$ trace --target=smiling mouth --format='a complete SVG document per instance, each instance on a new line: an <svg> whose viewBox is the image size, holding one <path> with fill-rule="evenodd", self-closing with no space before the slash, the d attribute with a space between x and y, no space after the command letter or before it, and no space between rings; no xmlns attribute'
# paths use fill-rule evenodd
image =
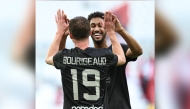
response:
<svg viewBox="0 0 190 109"><path fill-rule="evenodd" d="M95 33L94 36L96 37L100 37L102 35L99 33Z"/></svg>
<svg viewBox="0 0 190 109"><path fill-rule="evenodd" d="M98 36L100 35L100 33L96 33L93 35Z"/></svg>

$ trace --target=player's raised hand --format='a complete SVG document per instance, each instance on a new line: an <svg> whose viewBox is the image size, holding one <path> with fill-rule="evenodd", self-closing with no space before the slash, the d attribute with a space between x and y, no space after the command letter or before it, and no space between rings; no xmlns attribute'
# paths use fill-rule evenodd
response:
<svg viewBox="0 0 190 109"><path fill-rule="evenodd" d="M105 12L104 17L104 26L105 30L107 33L111 32L115 32L115 25L116 19L112 16L111 12Z"/></svg>
<svg viewBox="0 0 190 109"><path fill-rule="evenodd" d="M63 32L63 34L68 34L69 20L65 14L64 15L64 11L59 9L57 12L57 16L56 14L55 19L57 26L57 32Z"/></svg>
<svg viewBox="0 0 190 109"><path fill-rule="evenodd" d="M116 19L115 24L115 32L121 32L119 31L123 30L123 28L120 22L117 17L117 15L116 17L113 13L112 15L113 19Z"/></svg>

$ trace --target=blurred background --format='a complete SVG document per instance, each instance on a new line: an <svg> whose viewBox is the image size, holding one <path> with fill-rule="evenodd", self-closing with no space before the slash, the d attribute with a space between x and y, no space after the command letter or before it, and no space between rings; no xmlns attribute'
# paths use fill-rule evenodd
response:
<svg viewBox="0 0 190 109"><path fill-rule="evenodd" d="M0 72L0 109L34 109L35 107L35 1L33 0L0 0L0 61L1 59L0 67L1 71Z"/></svg>
<svg viewBox="0 0 190 109"><path fill-rule="evenodd" d="M155 5L156 9L155 20L155 48L156 56L155 54L156 59L155 68L155 80L156 108L161 109L190 109L190 42L189 44L190 38L190 30L189 32L190 24L190 6L189 8L190 1L188 0L156 0Z"/></svg>
<svg viewBox="0 0 190 109"><path fill-rule="evenodd" d="M94 11L101 10L99 11L111 10L112 12L117 10L116 7L121 7L120 3L128 6L127 7L126 16L121 18L126 18L126 29L140 44L143 48L144 54L138 58L137 62L131 62L126 69L130 95L132 107L135 109L142 109L153 108L154 106L150 105L154 99L149 99L154 97L149 97L154 95L154 87L154 82L146 82L145 80L153 81L154 79L145 79L145 77L154 78L154 76L149 76L151 71L155 68L155 99L157 109L190 109L190 67L190 47L189 43L190 13L189 0L155 0L152 6L155 6L155 27L155 37L152 37L150 34L154 34L146 31L144 29L149 30L144 23L141 19L145 17L148 17L150 23L152 16L145 16L149 13L153 13L152 9L145 3L154 1L131 1L126 2L122 1L118 2L110 1L97 3L95 4L88 1L82 5L76 1L79 8L72 11L73 15L83 15L85 16ZM35 0L0 0L0 57L1 61L0 68L1 68L0 75L0 109L35 109L35 101L36 103L36 108L46 109L53 108L62 108L62 91L59 71L45 64L44 60L44 56L56 32L56 25L54 19L54 17L58 8L65 10L70 19L73 17L70 12L75 5L69 4L67 6L63 5L49 10L52 6L46 8L48 11L42 6L42 10L38 9L37 5L43 5L42 1L37 1L35 7ZM36 40L36 51L36 59L42 68L36 66L36 77L35 77L35 12L41 14L50 16L45 18L41 22L45 22L47 18L52 19L42 29L50 28L50 31L45 31L43 35L36 32L36 34L41 35L36 38L44 38L44 42L40 41L40 39ZM154 56L154 45L149 44L151 37L155 46L155 59ZM139 100L143 101L138 106L134 103ZM67 45L68 49L74 45L69 45L69 39ZM145 52L147 49L151 51L153 48L153 52ZM46 32L52 32L45 37ZM146 39L143 34L149 34ZM138 5L132 4L136 2L140 4ZM76 10L82 11L76 14ZM91 9L92 8L99 7L95 10ZM38 40L42 45L37 44ZM68 11L63 7L68 7ZM39 48L42 52L37 51ZM147 12L146 8L150 8ZM150 26L154 30L154 26ZM150 85L142 85L146 83ZM111 5L112 2L116 4ZM138 72L145 72L144 74ZM151 88L144 88L148 86ZM141 79L137 78L140 76ZM149 47L144 47L149 45Z"/></svg>
<svg viewBox="0 0 190 109"><path fill-rule="evenodd" d="M69 19L70 19L76 16L83 16L87 18L90 13L97 11L105 12L106 11L110 11L116 15L125 29L133 36L142 47L144 53L134 62L130 62L126 69L126 74L129 90L131 105L133 109L154 109L154 60L155 62L154 53L154 34L155 32L154 27L155 9L155 5L154 1L36 1L36 109L61 109L63 106L63 96L61 77L60 71L56 69L52 66L46 64L45 59L48 49L54 38L57 30L55 19L56 14L58 9L62 9ZM66 43L66 48L75 48L72 41L68 36ZM126 43L119 35L117 37L121 43ZM90 39L90 46L93 47L93 43Z"/></svg>

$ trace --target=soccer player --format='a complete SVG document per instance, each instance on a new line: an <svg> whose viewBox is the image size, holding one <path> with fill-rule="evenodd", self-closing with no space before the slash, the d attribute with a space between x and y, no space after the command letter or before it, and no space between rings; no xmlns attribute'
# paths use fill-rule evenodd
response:
<svg viewBox="0 0 190 109"><path fill-rule="evenodd" d="M131 109L129 94L128 89L127 82L125 74L125 69L129 61L136 61L137 57L141 55L143 53L142 49L135 39L122 27L119 21L116 16L112 14L113 17L116 18L115 27L115 32L119 33L123 38L126 41L127 45L121 43L122 48L126 57L126 62L124 65L115 67L109 75L107 83L108 87L106 93L106 95L105 106L109 108L110 109ZM96 48L107 48L111 50L114 50L112 49L113 43L112 45L108 47L106 39L106 32L99 22L103 22L105 18L105 14L101 12L93 12L95 13L91 13L88 17L89 22L90 21L91 32L91 36L93 40L94 46Z"/></svg>
<svg viewBox="0 0 190 109"><path fill-rule="evenodd" d="M61 70L61 74L64 94L64 109L103 109L104 96L106 81L107 74L111 67L113 67L117 65L121 65L125 63L125 57L122 50L121 46L118 41L114 32L115 28L114 24L116 20L112 16L110 12L105 12L105 18L104 22L100 22L101 26L104 27L112 43L113 54L109 49L105 48L99 49L89 47L90 25L89 21L84 17L81 16L75 17L68 22L67 18L63 11L58 10L56 20L58 30L54 39L48 51L46 59L46 63L52 65L56 68ZM62 37L67 37L69 27L69 34L75 45L75 48L69 49L64 49L59 51L59 48Z"/></svg>

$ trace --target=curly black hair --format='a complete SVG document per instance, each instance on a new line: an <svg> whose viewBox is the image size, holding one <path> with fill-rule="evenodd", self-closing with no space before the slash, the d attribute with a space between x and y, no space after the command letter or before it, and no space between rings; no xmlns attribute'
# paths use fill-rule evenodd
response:
<svg viewBox="0 0 190 109"><path fill-rule="evenodd" d="M89 15L88 16L88 21L91 22L89 21L93 18L97 18L98 17L104 19L103 15L104 17L104 13L97 11L95 12L94 12Z"/></svg>

